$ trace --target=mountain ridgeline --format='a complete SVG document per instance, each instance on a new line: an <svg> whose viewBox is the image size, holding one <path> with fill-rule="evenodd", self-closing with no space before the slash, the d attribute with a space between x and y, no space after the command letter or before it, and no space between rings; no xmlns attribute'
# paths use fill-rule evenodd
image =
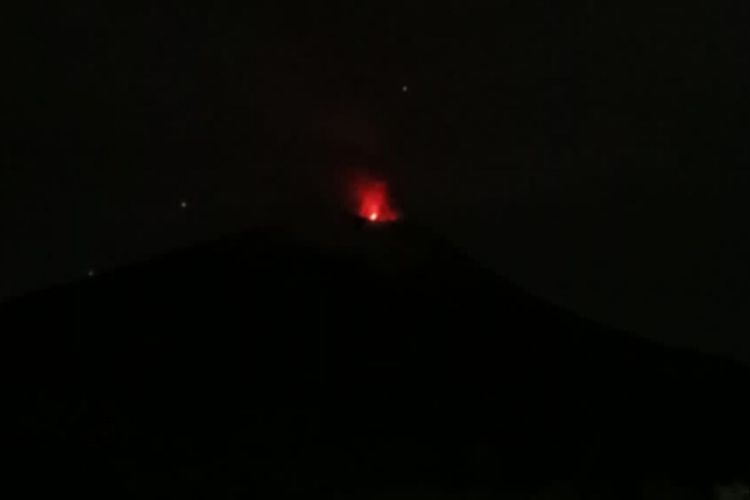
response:
<svg viewBox="0 0 750 500"><path fill-rule="evenodd" d="M708 498L715 484L749 479L750 413L744 401L750 380L747 368L718 358L668 348L597 324L542 301L488 271L430 232L401 223L382 225L346 223L324 236L310 237L280 230L258 230L198 245L115 270L87 280L14 299L0 306L5 359L11 387L6 399L12 423L13 477L28 495L70 492L86 498L208 497L213 498L341 496L393 497L646 498L649 491L662 491L654 497Z"/></svg>

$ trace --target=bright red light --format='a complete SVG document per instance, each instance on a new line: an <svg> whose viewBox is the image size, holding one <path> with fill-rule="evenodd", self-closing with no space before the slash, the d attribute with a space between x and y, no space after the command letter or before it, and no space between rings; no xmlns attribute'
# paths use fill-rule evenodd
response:
<svg viewBox="0 0 750 500"><path fill-rule="evenodd" d="M379 223L392 222L398 219L398 214L391 204L389 198L386 184L382 182L369 181L371 182L364 182L359 186L357 195L358 199L358 212L359 216L373 223Z"/></svg>

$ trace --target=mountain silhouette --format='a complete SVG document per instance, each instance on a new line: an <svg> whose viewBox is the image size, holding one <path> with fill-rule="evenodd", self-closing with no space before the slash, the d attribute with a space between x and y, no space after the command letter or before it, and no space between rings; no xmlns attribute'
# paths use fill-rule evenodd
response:
<svg viewBox="0 0 750 500"><path fill-rule="evenodd" d="M747 368L719 358L669 348L597 324L541 300L487 270L432 232L404 223L380 224L343 220L326 232L259 229L196 245L71 284L10 300L0 307L5 359L11 387L5 399L11 419L12 478L30 496L68 491L82 497L270 497L423 495L526 496L564 482L579 491L595 489L599 498L636 498L649 481L664 480L699 493L720 482L747 479L750 412L743 401L750 381Z"/></svg>

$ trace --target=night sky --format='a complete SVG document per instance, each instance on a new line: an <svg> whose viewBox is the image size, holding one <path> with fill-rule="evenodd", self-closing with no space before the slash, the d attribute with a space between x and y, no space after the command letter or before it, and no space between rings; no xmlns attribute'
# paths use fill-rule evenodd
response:
<svg viewBox="0 0 750 500"><path fill-rule="evenodd" d="M304 5L192 8L178 2L155 2L147 8L65 4L8 13L10 43L4 44L2 117L6 139L0 166L0 298L70 281L185 244L260 225L286 223L315 225L318 212L348 208L350 180L363 175L384 181L407 221L432 228L495 270L537 294L602 322L664 341L750 360L750 236L746 220L750 210L750 129L747 68L749 7L746 2L619 2L537 2L525 0L439 6L434 2L314 2Z"/></svg>

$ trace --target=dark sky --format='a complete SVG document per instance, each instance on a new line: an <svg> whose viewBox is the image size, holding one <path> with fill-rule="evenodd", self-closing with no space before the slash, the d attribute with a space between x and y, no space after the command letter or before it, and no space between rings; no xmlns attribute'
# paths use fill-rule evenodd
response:
<svg viewBox="0 0 750 500"><path fill-rule="evenodd" d="M267 6L191 8L179 2L157 2L146 8L71 3L11 14L3 63L3 119L6 139L0 173L0 298L84 276L90 268L103 269L183 244L250 226L313 214L318 206L342 203L347 178L364 170L387 181L408 219L434 228L489 265L538 294L603 322L656 338L750 360L750 237L745 219L750 212L750 155L747 63L749 7L746 2L652 2L646 3L497 1L470 7L461 2L439 7L435 2L372 2L366 1L284 6L274 1Z"/></svg>

